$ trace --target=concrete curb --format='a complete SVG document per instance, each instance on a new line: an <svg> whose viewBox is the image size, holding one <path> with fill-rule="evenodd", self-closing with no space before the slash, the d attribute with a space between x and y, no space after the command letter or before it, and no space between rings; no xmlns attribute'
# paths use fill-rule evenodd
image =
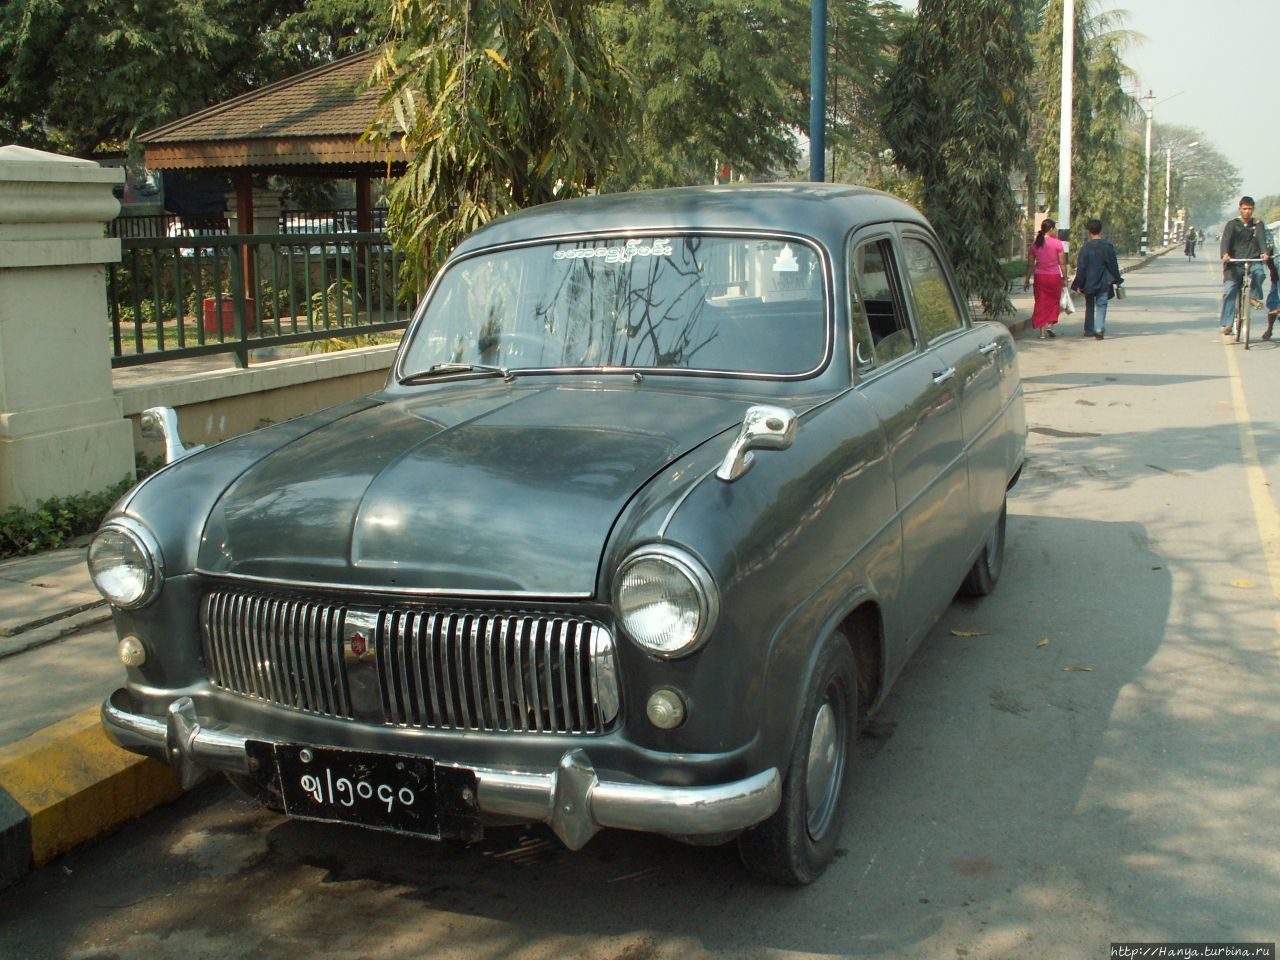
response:
<svg viewBox="0 0 1280 960"><path fill-rule="evenodd" d="M100 708L93 707L0 750L0 889L16 881L34 867L38 867L78 845L106 833L183 794L172 771L162 763L121 750L108 740L100 724Z"/></svg>
<svg viewBox="0 0 1280 960"><path fill-rule="evenodd" d="M11 635L0 634L0 659L15 654L39 647L111 619L111 613L104 600L90 606L50 620L36 627Z"/></svg>

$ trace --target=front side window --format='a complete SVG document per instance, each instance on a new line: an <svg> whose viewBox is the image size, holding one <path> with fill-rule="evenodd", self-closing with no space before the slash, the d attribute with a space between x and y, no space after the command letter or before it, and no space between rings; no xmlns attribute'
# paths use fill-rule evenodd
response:
<svg viewBox="0 0 1280 960"><path fill-rule="evenodd" d="M929 343L961 328L963 321L941 263L935 251L922 240L911 237L903 237L903 247L906 269L909 279L912 299L924 340Z"/></svg>
<svg viewBox="0 0 1280 960"><path fill-rule="evenodd" d="M800 241L769 238L673 235L660 237L583 239L543 243L481 254L450 266L408 336L400 367L402 376L429 370L437 364L485 364L511 369L634 368L797 376L820 368L828 350L826 284L822 260L816 249Z"/></svg>

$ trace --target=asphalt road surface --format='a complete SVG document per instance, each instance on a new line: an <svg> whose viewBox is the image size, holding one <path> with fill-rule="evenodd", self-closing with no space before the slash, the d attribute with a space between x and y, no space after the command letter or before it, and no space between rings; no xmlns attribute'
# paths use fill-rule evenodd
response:
<svg viewBox="0 0 1280 960"><path fill-rule="evenodd" d="M801 891L760 886L743 876L732 848L696 849L655 837L605 832L574 855L542 828L500 830L469 848L406 840L358 829L292 822L256 808L218 784L35 873L0 897L0 956L28 958L406 958L642 960L661 958L1104 958L1117 941L1276 941L1280 930L1280 511L1279 344L1273 340L1248 350L1223 343L1215 321L1219 282L1213 262L1170 255L1130 276L1128 300L1112 306L1107 340L1082 339L1079 314L1060 325L1056 341L1020 340L1030 434L1030 460L1009 504L1009 548L1000 588L983 602L956 602L920 649L858 748L854 807L836 862L818 883Z"/></svg>

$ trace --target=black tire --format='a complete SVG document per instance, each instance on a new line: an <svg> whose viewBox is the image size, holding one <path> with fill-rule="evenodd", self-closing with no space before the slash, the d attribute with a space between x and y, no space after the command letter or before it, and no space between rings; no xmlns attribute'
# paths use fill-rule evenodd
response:
<svg viewBox="0 0 1280 960"><path fill-rule="evenodd" d="M1000 576L1004 562L1007 507L1007 500L1002 506L999 515L988 536L981 552L967 574L959 590L961 595L969 597L986 596L993 591Z"/></svg>
<svg viewBox="0 0 1280 960"><path fill-rule="evenodd" d="M831 862L845 818L849 762L857 729L858 698L856 668L853 653L843 632L835 631L825 639L802 703L800 722L783 785L780 807L771 817L739 836L739 853L749 873L772 883L796 886L808 884L817 879Z"/></svg>

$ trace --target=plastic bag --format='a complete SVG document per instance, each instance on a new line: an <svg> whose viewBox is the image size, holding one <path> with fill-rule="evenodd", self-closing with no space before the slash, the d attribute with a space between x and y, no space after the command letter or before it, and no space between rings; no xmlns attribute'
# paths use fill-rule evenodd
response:
<svg viewBox="0 0 1280 960"><path fill-rule="evenodd" d="M1059 305L1062 312L1072 315L1075 311L1075 305L1071 295L1070 290L1064 287L1061 293Z"/></svg>

